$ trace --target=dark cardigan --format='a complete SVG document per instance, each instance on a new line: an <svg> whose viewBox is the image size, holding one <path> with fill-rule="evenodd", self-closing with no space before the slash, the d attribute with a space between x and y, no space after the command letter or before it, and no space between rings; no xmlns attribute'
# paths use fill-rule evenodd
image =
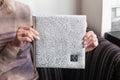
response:
<svg viewBox="0 0 120 80"><path fill-rule="evenodd" d="M120 48L106 40L106 39L100 37L99 39L98 37L99 43L99 44L97 48L90 52L86 53L86 68L82 70L83 69L61 69L53 68L55 69L38 68L39 73L40 77L40 79L38 80L120 80Z"/></svg>

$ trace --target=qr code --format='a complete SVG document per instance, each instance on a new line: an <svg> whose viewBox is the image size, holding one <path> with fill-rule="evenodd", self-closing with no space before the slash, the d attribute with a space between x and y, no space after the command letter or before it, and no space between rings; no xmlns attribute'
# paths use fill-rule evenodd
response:
<svg viewBox="0 0 120 80"><path fill-rule="evenodd" d="M73 62L78 62L78 55L76 54L72 54L70 57L70 61Z"/></svg>

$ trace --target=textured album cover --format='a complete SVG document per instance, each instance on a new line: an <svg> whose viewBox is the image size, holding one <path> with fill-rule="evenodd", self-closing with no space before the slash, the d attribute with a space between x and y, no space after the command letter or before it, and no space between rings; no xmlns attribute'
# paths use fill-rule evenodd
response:
<svg viewBox="0 0 120 80"><path fill-rule="evenodd" d="M40 16L36 16L36 30L39 32L40 36L40 40L36 42L36 66L38 67L55 68L80 68L84 69L85 67L85 48L83 48L83 38L85 34L86 30L86 16L82 15L52 15L54 16L46 15L42 15Z"/></svg>

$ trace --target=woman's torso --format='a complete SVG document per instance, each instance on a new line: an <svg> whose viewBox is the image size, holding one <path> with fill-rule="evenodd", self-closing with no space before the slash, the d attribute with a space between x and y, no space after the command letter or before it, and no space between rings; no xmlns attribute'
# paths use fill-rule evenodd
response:
<svg viewBox="0 0 120 80"><path fill-rule="evenodd" d="M14 4L16 5L16 9L15 13L13 13L9 15L3 14L5 13L0 12L0 52L4 49L6 45L15 39L16 32L19 27L22 26L30 26L32 25L30 11L28 6L27 8L27 6L17 2ZM33 78L34 76L34 66L33 68L30 52L30 45L29 43L25 45L18 54L19 54L15 60L7 65L7 66L11 66L9 67L13 66L10 64L17 65L15 66L14 66L10 69L12 70L6 71L8 72L1 75L0 76L0 80L29 80Z"/></svg>

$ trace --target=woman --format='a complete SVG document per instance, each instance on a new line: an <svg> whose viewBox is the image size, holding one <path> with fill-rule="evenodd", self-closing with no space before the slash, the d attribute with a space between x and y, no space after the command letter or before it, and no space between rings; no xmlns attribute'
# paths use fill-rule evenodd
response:
<svg viewBox="0 0 120 80"><path fill-rule="evenodd" d="M35 67L33 66L30 53L30 43L27 42L32 42L34 40L39 39L38 32L28 26L32 26L32 16L29 7L20 3L16 2L13 0L0 0L0 80L36 80L37 78Z"/></svg>
<svg viewBox="0 0 120 80"><path fill-rule="evenodd" d="M37 31L36 31L30 27L30 26L34 25L32 23L32 16L29 7L25 5L18 2L16 2L13 0L0 0L0 80L37 80L38 76L35 68L33 65L31 58L30 51L30 46L32 45L29 43L35 40L39 39L39 35ZM94 49L98 44L97 38L95 34L92 32L87 32L85 36L85 40L84 44L86 48L86 51L89 51Z"/></svg>

